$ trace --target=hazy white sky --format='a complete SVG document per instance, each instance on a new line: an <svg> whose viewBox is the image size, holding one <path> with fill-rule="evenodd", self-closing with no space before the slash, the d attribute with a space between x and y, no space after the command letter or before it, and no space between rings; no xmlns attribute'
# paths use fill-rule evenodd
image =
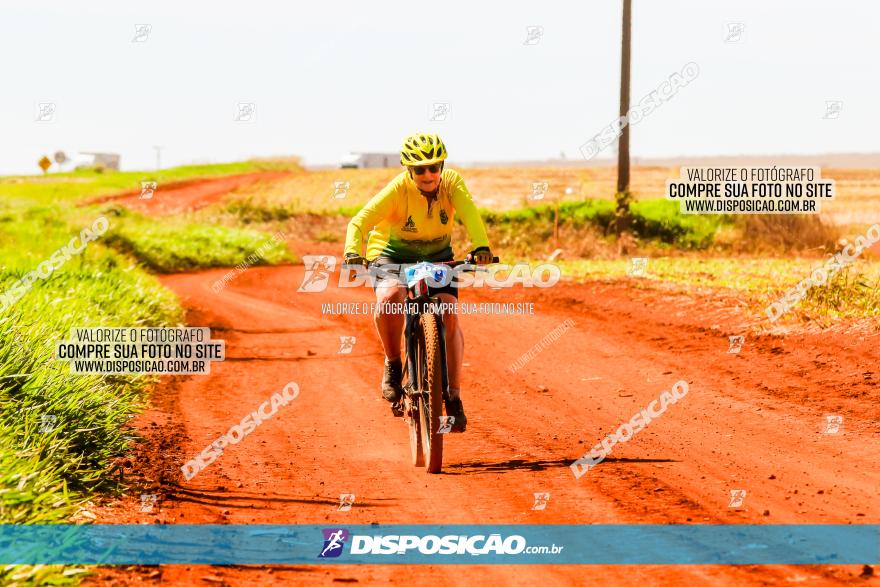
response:
<svg viewBox="0 0 880 587"><path fill-rule="evenodd" d="M441 132L454 161L540 159L560 156L579 157L578 148L616 117L618 104L621 0L562 2L475 1L401 2L325 1L308 3L211 1L90 2L6 0L0 10L0 45L4 78L0 95L0 173L35 172L38 157L62 149L70 153L93 150L119 152L126 170L155 166L154 144L163 146L162 166L199 161L230 161L255 156L295 154L312 164L333 163L350 150L395 151L405 134L422 129ZM639 157L729 154L851 152L880 152L880 69L875 62L880 54L880 3L867 1L777 1L633 0L633 104L690 61L700 64L700 76L632 129L632 154ZM255 119L249 123L233 120L238 102L255 104ZM37 103L55 103L54 120L37 122ZM447 120L429 121L434 102L449 103ZM826 99L843 101L838 118L825 118ZM727 42L729 23L744 23L740 42ZM526 44L528 26L544 28L535 44ZM152 27L143 42L134 42L137 23Z"/></svg>

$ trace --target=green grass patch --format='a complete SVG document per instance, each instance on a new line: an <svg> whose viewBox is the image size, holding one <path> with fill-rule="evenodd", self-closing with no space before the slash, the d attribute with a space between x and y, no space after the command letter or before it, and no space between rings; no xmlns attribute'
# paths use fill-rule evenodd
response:
<svg viewBox="0 0 880 587"><path fill-rule="evenodd" d="M662 200L637 201L631 206L632 230L643 243L657 245L662 248L693 249L706 249L712 245L720 228L731 223L725 216L680 215L675 203ZM553 203L542 203L537 205L505 211L480 210L494 244L514 254L528 254L528 249L545 246L553 236L557 210ZM560 236L559 246L578 255L592 256L603 248L598 239L608 240L614 235L615 217L615 202L608 200L585 200L574 202L562 202L558 208L558 229Z"/></svg>
<svg viewBox="0 0 880 587"><path fill-rule="evenodd" d="M722 225L731 224L732 220L722 215L680 214L678 202L655 199L635 201L630 207L633 220L633 229L637 236L643 239L654 239L684 249L704 249L713 244L716 232Z"/></svg>
<svg viewBox="0 0 880 587"><path fill-rule="evenodd" d="M176 218L164 219L160 222L122 209L117 209L113 220L114 225L104 238L107 243L123 252L131 255L146 267L157 272L168 273L215 267L231 267L247 261L249 265L268 265L295 261L294 256L288 251L282 238L275 238L255 230L232 228L213 224L195 223Z"/></svg>
<svg viewBox="0 0 880 587"><path fill-rule="evenodd" d="M9 446L31 453L46 461L59 478L79 492L105 486L113 459L122 455L129 445L122 428L138 405L137 395L148 381L143 377L70 375L68 363L54 360L55 343L69 337L71 328L87 326L153 326L176 325L183 317L172 293L162 287L155 278L138 271L126 259L94 242L81 254L82 264L71 260L52 273L48 279L39 279L0 316L0 446ZM0 291L8 291L26 272L4 268L0 272ZM40 429L48 416L53 416L53 431L43 433ZM3 519L5 493L0 493L0 519ZM6 256L16 254L7 249L2 252Z"/></svg>
<svg viewBox="0 0 880 587"><path fill-rule="evenodd" d="M857 317L880 318L880 271L875 264L874 271L848 267L835 274L824 286L815 286L809 290L806 297L794 311L800 319L806 320L813 319L826 326L842 319Z"/></svg>
<svg viewBox="0 0 880 587"><path fill-rule="evenodd" d="M212 214L219 213L231 214L243 224L264 223L287 220L299 214L305 213L296 202L281 203L277 202L259 202L251 197L244 199L235 199L227 203L219 205L217 211L209 209L204 214Z"/></svg>
<svg viewBox="0 0 880 587"><path fill-rule="evenodd" d="M684 215L679 212L677 203L654 199L634 202L631 207L632 227L637 236L646 240L654 240L685 249L704 249L711 245L718 228L733 222L721 215ZM615 217L615 202L608 200L587 200L576 202L563 202L558 206L559 224L577 227L592 225L606 234L612 229ZM556 212L553 204L540 205L500 212L480 210L486 224L492 226L507 226L514 225L523 230L529 229L529 225L538 223L545 225L554 221Z"/></svg>
<svg viewBox="0 0 880 587"><path fill-rule="evenodd" d="M134 268L126 259L92 241L83 253L64 264L44 280L37 280L25 294L0 315L0 524L64 523L96 491L117 490L120 477L115 465L133 443L135 434L126 427L131 416L142 408L144 389L156 379L144 376L71 375L68 363L54 360L56 341L68 338L71 328L85 326L176 326L183 318L174 296L152 277ZM83 570L67 566L13 566L0 567L0 584L74 584ZM6 291L32 269L32 253L19 247L0 246L4 265L0 269L0 292ZM64 241L68 234L43 234L47 241Z"/></svg>
<svg viewBox="0 0 880 587"><path fill-rule="evenodd" d="M614 203L607 200L586 200L577 202L564 202L559 205L559 222L577 225L593 224L605 230L609 227L614 217ZM480 210L481 215L487 225L522 225L536 222L553 222L557 211L553 204L543 203L533 206L504 211L496 211L484 209Z"/></svg>

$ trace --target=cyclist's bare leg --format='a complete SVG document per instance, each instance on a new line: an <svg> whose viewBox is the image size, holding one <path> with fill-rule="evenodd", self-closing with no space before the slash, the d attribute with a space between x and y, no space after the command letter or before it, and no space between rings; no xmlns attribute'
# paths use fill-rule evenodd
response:
<svg viewBox="0 0 880 587"><path fill-rule="evenodd" d="M399 304L403 303L405 296L405 288L395 281L395 283L381 284L375 289L377 306L374 312L374 320L386 357L390 361L400 358L401 350L401 341L405 319Z"/></svg>
<svg viewBox="0 0 880 587"><path fill-rule="evenodd" d="M448 305L443 317L445 334L449 387L453 396L460 388L460 372L463 359L464 345L463 334L459 324L458 315L450 309L458 300L450 294L440 293L438 297L440 301ZM457 399L455 396L450 399Z"/></svg>

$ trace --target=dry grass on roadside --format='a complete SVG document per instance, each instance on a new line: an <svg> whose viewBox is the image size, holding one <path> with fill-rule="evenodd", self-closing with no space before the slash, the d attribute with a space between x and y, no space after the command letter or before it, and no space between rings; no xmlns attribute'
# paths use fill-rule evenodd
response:
<svg viewBox="0 0 880 587"><path fill-rule="evenodd" d="M754 252L769 251L780 253L811 250L824 251L832 251L842 236L842 232L840 228L823 221L816 216L771 214L771 215L739 215L735 223L740 241L736 249Z"/></svg>
<svg viewBox="0 0 880 587"><path fill-rule="evenodd" d="M616 169L612 167L494 167L460 168L450 165L460 171L478 206L494 210L506 210L547 202L591 199L613 199L616 188ZM230 201L242 202L249 201L252 208L282 209L290 212L319 211L362 205L400 172L400 168L382 169L337 169L308 171L274 183L241 190L230 196ZM833 201L823 202L821 217L830 224L857 225L880 219L880 169L823 169L822 176L836 181L837 195ZM666 180L679 176L679 167L637 166L632 169L631 191L638 200L664 197ZM548 191L543 200L530 199L533 182L548 182ZM334 199L335 182L349 182L349 187L344 198Z"/></svg>

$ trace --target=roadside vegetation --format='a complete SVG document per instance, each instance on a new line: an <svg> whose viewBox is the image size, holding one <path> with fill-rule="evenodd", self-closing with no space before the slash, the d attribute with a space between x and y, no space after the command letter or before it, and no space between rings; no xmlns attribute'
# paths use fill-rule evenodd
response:
<svg viewBox="0 0 880 587"><path fill-rule="evenodd" d="M766 307L822 266L823 259L804 257L785 258L747 257L711 257L687 255L683 256L649 257L643 275L633 275L631 259L577 260L561 260L559 264L565 280L576 283L605 282L625 282L628 286L643 289L660 289L664 291L711 296L717 300L730 299L747 306L757 319L763 319ZM803 300L780 318L776 325L811 323L826 327L843 320L880 319L880 262L860 259L831 277L825 285L811 288Z"/></svg>
<svg viewBox="0 0 880 587"><path fill-rule="evenodd" d="M760 316L767 305L804 278L842 247L841 239L862 233L865 225L833 226L814 216L774 215L680 215L677 203L656 199L636 201L631 205L631 232L618 238L614 229L614 201L608 198L579 201L563 201L557 206L555 202L533 202L526 206L501 210L481 208L493 250L504 260L542 262L552 258L560 264L565 277L574 281L605 281L624 280L636 287L663 287L689 292L701 287L706 295L723 294L746 304ZM267 202L260 204L246 195L232 195L227 201L201 212L201 217L234 225L244 224L267 230L294 230L302 240L337 244L341 248L348 219L360 209L360 205L334 206L324 203L310 211L303 197L295 203ZM809 323L825 326L844 319L880 319L880 264L867 255L836 275L826 286L811 289L806 299L785 315L778 324ZM649 258L649 271L645 278L633 278L628 274L632 256ZM467 236L462 225L456 223L454 243L467 243ZM460 257L467 251L455 251Z"/></svg>
<svg viewBox="0 0 880 587"><path fill-rule="evenodd" d="M283 243L272 240L264 233L253 229L243 229L190 221L185 218L175 218L165 219L161 222L131 212L123 208L110 208L119 227L107 234L106 240L107 244L134 257L143 267L158 273L170 273L217 267L230 267L238 264L259 249L262 253L252 265L270 265L294 261L294 257L288 251Z"/></svg>
<svg viewBox="0 0 880 587"><path fill-rule="evenodd" d="M73 327L124 326L137 327L181 325L183 316L176 299L149 271L173 271L239 264L265 244L261 264L292 260L283 245L257 231L205 225L182 219L157 222L108 204L74 205L115 191L139 189L143 174L82 171L41 177L0 179L0 294L9 293L28 275L102 215L110 223L107 231L61 264L46 279L36 279L0 313L0 524L89 522L88 511L82 507L95 492L115 492L125 489L121 461L138 439L127 423L145 404L145 392L156 379L148 376L71 375L69 364L55 359L55 344L68 338ZM0 566L0 584L75 584L85 570L70 566ZM163 181L180 181L199 177L252 172L288 163L249 162L215 166L198 166L165 170L153 177Z"/></svg>
<svg viewBox="0 0 880 587"><path fill-rule="evenodd" d="M467 169L462 171L484 218L494 250L505 260L561 261L566 275L575 280L601 280L630 279L627 272L631 257L648 257L653 271L636 286L704 287L734 292L756 308L763 308L841 248L841 239L862 233L867 224L854 207L870 207L880 187L880 175L866 170L826 170L823 174L838 181L838 199L822 206L832 212L821 217L809 215L686 215L679 213L677 203L661 199L666 178L678 176L678 168L638 168L633 175L633 195L629 231L618 237L615 228L614 176L612 168ZM314 171L232 194L221 204L203 211L204 218L231 225L291 226L303 240L342 244L346 223L366 201L400 171L396 169ZM868 255L834 277L825 287L813 288L805 300L782 321L825 323L844 318L877 318L878 265ZM540 200L530 197L531 181L548 181L549 190ZM454 242L468 241L463 227L457 223ZM833 225L832 218L846 220Z"/></svg>

